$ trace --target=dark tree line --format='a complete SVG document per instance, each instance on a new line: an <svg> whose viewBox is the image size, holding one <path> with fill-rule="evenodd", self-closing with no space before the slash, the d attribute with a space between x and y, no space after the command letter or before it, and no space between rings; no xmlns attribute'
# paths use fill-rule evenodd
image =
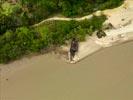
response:
<svg viewBox="0 0 133 100"><path fill-rule="evenodd" d="M1 14L2 8L1 6L2 4L0 4L0 34L2 34L6 32L6 30L15 30L17 27L24 26L32 25L41 21L53 15L58 13L68 17L72 17L81 16L92 13L93 12L100 9L102 10L108 8L112 8L120 5L124 0L16 0L19 6L20 7L16 7L12 13L10 15L6 16ZM5 1L3 0L3 2L2 2L3 4L6 0Z"/></svg>

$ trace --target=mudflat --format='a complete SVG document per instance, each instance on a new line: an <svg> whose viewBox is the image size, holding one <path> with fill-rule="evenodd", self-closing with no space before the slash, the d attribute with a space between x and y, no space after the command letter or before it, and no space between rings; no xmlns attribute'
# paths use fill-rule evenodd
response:
<svg viewBox="0 0 133 100"><path fill-rule="evenodd" d="M133 42L129 42L124 44L107 48L93 54L89 56L83 60L78 63L74 64L69 64L64 62L57 57L50 54L42 55L38 57L31 58L29 61L20 63L21 64L16 64L12 63L8 65L3 65L3 67L10 66L15 67L19 66L24 67L20 70L17 70L13 72L8 75L8 73L2 76L0 83L0 100L133 100L133 94L132 96L133 90Z"/></svg>

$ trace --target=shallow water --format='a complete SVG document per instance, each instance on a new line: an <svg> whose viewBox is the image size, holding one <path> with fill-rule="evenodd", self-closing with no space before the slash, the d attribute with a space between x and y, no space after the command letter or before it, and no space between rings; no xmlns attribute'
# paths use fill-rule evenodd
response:
<svg viewBox="0 0 133 100"><path fill-rule="evenodd" d="M117 46L116 46L102 50L88 57L80 62L76 64L68 64L64 62L61 61L56 57L52 55L46 55L36 59L37 60L31 60L31 64L23 64L21 65L26 67L21 70L17 71L10 75L7 75L4 80L3 78L1 81L1 88L0 86L1 94L1 98L0 100L133 100L133 46L133 42L128 43L124 44ZM8 78L8 80L5 79Z"/></svg>

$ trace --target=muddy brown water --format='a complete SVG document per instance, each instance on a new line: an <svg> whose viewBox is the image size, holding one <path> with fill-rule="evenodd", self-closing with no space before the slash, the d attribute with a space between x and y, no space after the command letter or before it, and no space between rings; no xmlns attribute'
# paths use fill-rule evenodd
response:
<svg viewBox="0 0 133 100"><path fill-rule="evenodd" d="M31 59L31 64L24 64L22 65L26 67L25 68L21 70L15 72L4 79L1 80L0 93L1 100L133 100L133 42L129 42L121 45L108 48L107 48L87 57L87 58L76 64L68 64L62 61L56 57L52 55L46 55L33 61Z"/></svg>

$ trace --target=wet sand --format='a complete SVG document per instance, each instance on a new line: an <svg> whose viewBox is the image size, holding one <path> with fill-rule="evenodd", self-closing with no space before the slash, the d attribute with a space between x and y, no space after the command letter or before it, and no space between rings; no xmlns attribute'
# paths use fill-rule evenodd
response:
<svg viewBox="0 0 133 100"><path fill-rule="evenodd" d="M24 67L23 68L11 74L4 76L1 80L0 94L1 98L0 100L133 100L133 46L133 42L129 42L118 46L114 46L100 51L92 55L87 57L87 58L76 64L68 64L62 61L56 56L49 54L42 56L38 57L35 61L35 59L30 59L29 62L19 64ZM13 64L9 64L13 66L14 68Z"/></svg>

